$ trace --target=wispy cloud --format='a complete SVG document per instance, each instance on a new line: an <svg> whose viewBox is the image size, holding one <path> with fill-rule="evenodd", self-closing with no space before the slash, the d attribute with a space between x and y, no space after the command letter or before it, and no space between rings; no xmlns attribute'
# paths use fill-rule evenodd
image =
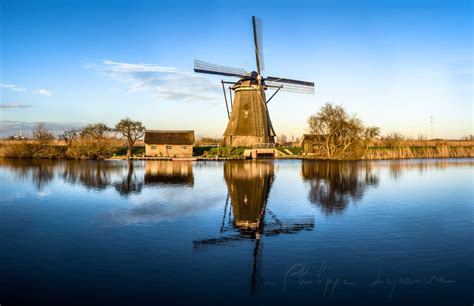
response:
<svg viewBox="0 0 474 306"><path fill-rule="evenodd" d="M20 92L26 92L27 90L28 89L24 88L18 86L14 84L12 84L0 83L0 88L8 89L8 90Z"/></svg>
<svg viewBox="0 0 474 306"><path fill-rule="evenodd" d="M0 104L0 109L6 109L23 108L27 108L32 107L32 105L28 105L17 103L13 103L9 104Z"/></svg>
<svg viewBox="0 0 474 306"><path fill-rule="evenodd" d="M219 96L219 87L208 79L190 72L181 71L174 67L165 67L152 64L138 63L139 64L117 62L109 60L104 60L97 63L89 64L85 67L90 69L101 75L127 84L129 93L146 92L150 92L154 95L163 99L181 101L187 102L199 100L216 100Z"/></svg>
<svg viewBox="0 0 474 306"><path fill-rule="evenodd" d="M5 89L12 91L20 92L24 92L28 91L26 88L20 87L14 84L12 84L0 83L0 88ZM54 91L47 89L42 88L35 90L34 93L46 96L52 96L53 92Z"/></svg>
<svg viewBox="0 0 474 306"><path fill-rule="evenodd" d="M13 135L21 130L24 135L29 135L38 123L38 122L11 121L11 120L0 120L0 137L3 137ZM60 134L66 129L82 127L83 125L82 123L66 122L44 122L46 128L55 134Z"/></svg>
<svg viewBox="0 0 474 306"><path fill-rule="evenodd" d="M39 89L35 91L35 93L46 96L52 96L53 93L52 90L44 89Z"/></svg>

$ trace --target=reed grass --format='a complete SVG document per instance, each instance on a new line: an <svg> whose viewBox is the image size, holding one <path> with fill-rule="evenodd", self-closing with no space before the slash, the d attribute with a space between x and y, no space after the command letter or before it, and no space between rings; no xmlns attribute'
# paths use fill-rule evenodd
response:
<svg viewBox="0 0 474 306"><path fill-rule="evenodd" d="M439 146L410 146L388 147L370 147L365 154L364 159L372 160L389 159L399 159L422 158L453 158L474 157L474 146L450 146L443 145Z"/></svg>

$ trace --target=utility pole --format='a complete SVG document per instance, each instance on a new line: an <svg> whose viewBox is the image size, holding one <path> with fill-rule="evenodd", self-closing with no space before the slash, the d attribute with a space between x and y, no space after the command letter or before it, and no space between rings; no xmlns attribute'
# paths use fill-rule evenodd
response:
<svg viewBox="0 0 474 306"><path fill-rule="evenodd" d="M434 134L433 129L434 131L433 126L433 115L430 116L431 130L431 139L434 139Z"/></svg>

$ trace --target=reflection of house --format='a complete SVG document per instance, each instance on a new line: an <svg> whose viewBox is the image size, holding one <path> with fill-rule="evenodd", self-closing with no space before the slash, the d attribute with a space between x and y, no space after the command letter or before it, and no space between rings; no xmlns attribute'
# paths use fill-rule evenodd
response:
<svg viewBox="0 0 474 306"><path fill-rule="evenodd" d="M182 162L160 161L146 161L145 172L145 185L183 185L192 186L194 185L193 168L191 162Z"/></svg>
<svg viewBox="0 0 474 306"><path fill-rule="evenodd" d="M193 130L182 130L178 131L174 130L147 130L145 133L144 143L145 141L145 154L148 156L177 157L192 157L193 147L195 139Z"/></svg>
<svg viewBox="0 0 474 306"><path fill-rule="evenodd" d="M304 134L301 140L301 146L303 149L303 153L306 154L314 154L320 152L321 152L321 144L323 140L323 136L322 135L310 134Z"/></svg>

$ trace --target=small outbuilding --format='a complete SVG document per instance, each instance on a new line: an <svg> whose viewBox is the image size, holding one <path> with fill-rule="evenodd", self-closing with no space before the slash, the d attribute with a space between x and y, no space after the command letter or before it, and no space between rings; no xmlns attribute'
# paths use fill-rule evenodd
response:
<svg viewBox="0 0 474 306"><path fill-rule="evenodd" d="M194 130L146 130L144 139L146 156L169 157L192 157L193 153L193 146L195 141Z"/></svg>
<svg viewBox="0 0 474 306"><path fill-rule="evenodd" d="M300 142L303 149L303 153L306 155L314 155L321 151L322 150L321 146L323 142L324 138L322 135L310 134L304 134Z"/></svg>

